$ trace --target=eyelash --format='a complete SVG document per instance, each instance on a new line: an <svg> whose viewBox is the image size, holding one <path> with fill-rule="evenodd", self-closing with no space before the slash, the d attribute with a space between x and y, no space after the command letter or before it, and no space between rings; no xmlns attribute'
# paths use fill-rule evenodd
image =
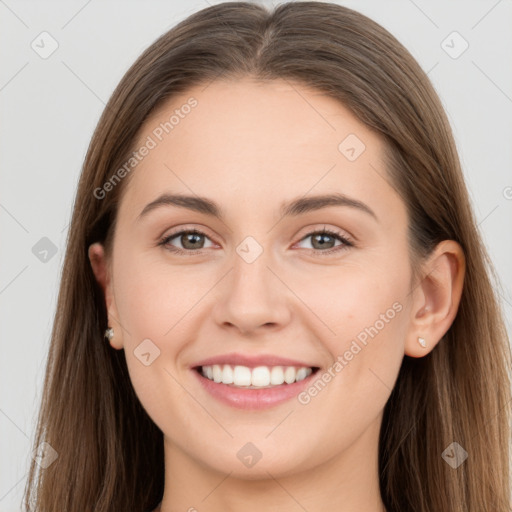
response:
<svg viewBox="0 0 512 512"><path fill-rule="evenodd" d="M323 230L313 231L304 236L300 241L302 241L314 235L327 235L337 239L343 243L343 245L337 246L326 250L308 249L312 252L319 256L329 255L335 253L345 250L350 247L355 246L351 241L340 233L329 229L324 228ZM171 234L161 239L157 246L164 246L168 250L174 253L179 254L197 255L202 254L203 249L187 250L168 245L171 240L183 234L195 234L209 238L206 234L196 229L190 229L188 230L182 230Z"/></svg>

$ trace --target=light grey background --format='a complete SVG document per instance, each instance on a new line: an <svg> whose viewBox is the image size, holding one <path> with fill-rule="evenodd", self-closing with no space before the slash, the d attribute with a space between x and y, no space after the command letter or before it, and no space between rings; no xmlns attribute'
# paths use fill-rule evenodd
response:
<svg viewBox="0 0 512 512"><path fill-rule="evenodd" d="M48 2L0 0L0 98L1 112L0 135L0 327L1 331L0 382L0 512L18 512L26 479L35 419L38 409L68 227L79 173L93 130L109 96L131 63L151 42L188 15L210 4L205 1L106 1L92 0ZM451 120L478 223L503 286L501 296L509 333L512 325L512 71L512 2L508 0L493 1L360 0L338 2L360 11L386 27L409 49L432 79ZM55 245L56 255L32 252L35 245L45 236ZM51 38L39 35L46 30L59 45L53 54L43 59L31 46L32 42L40 52L51 50ZM453 59L463 48L464 40L470 45L464 53Z"/></svg>

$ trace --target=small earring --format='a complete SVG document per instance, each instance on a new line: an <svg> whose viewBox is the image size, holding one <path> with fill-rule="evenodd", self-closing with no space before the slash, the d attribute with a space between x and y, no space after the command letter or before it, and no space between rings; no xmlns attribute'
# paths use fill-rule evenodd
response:
<svg viewBox="0 0 512 512"><path fill-rule="evenodd" d="M426 348L426 342L424 338L420 337L418 337L418 343L424 348Z"/></svg>
<svg viewBox="0 0 512 512"><path fill-rule="evenodd" d="M105 330L104 337L109 340L110 342L114 335L114 329L109 327Z"/></svg>

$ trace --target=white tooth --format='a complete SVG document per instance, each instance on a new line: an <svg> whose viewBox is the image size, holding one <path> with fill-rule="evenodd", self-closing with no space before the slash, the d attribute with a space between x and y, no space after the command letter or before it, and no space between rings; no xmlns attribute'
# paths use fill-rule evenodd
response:
<svg viewBox="0 0 512 512"><path fill-rule="evenodd" d="M226 364L223 368L222 375L222 383L227 384L232 384L233 382L233 370L231 366L231 365Z"/></svg>
<svg viewBox="0 0 512 512"><path fill-rule="evenodd" d="M202 366L201 371L202 375L211 380L217 383L231 384L237 386L246 387L261 388L281 385L285 382L289 384L303 380L312 373L312 368L306 368L284 367L280 366L272 367L263 366L252 368L239 365L234 367L227 364L222 365Z"/></svg>
<svg viewBox="0 0 512 512"><path fill-rule="evenodd" d="M251 372L250 368L243 366L235 366L233 376L233 383L238 386L251 386Z"/></svg>
<svg viewBox="0 0 512 512"><path fill-rule="evenodd" d="M296 374L295 368L293 367L286 367L286 368L284 372L284 379L287 384L291 384L291 383L295 382Z"/></svg>
<svg viewBox="0 0 512 512"><path fill-rule="evenodd" d="M213 378L214 382L219 383L222 381L222 369L220 365L213 365Z"/></svg>
<svg viewBox="0 0 512 512"><path fill-rule="evenodd" d="M270 376L270 383L273 385L280 385L284 383L284 375L283 368L280 366L276 366L271 369Z"/></svg>
<svg viewBox="0 0 512 512"><path fill-rule="evenodd" d="M259 386L261 387L270 385L270 373L268 367L264 366L259 366L261 367L256 367L252 369L251 382L253 386Z"/></svg>
<svg viewBox="0 0 512 512"><path fill-rule="evenodd" d="M301 367L303 368L299 368L296 373L296 379L295 377L296 382L300 381L306 378L308 374L307 375L307 371L308 369Z"/></svg>

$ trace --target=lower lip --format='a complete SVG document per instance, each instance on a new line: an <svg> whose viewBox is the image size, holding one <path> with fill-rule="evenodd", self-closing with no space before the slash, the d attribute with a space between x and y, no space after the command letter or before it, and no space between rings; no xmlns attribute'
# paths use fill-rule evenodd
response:
<svg viewBox="0 0 512 512"><path fill-rule="evenodd" d="M305 388L310 384L318 371L314 372L301 381L290 384L284 384L270 388L254 389L245 389L221 383L217 383L205 377L198 371L194 369L193 371L205 389L213 396L225 404L241 409L252 410L266 409L280 404L295 397Z"/></svg>

